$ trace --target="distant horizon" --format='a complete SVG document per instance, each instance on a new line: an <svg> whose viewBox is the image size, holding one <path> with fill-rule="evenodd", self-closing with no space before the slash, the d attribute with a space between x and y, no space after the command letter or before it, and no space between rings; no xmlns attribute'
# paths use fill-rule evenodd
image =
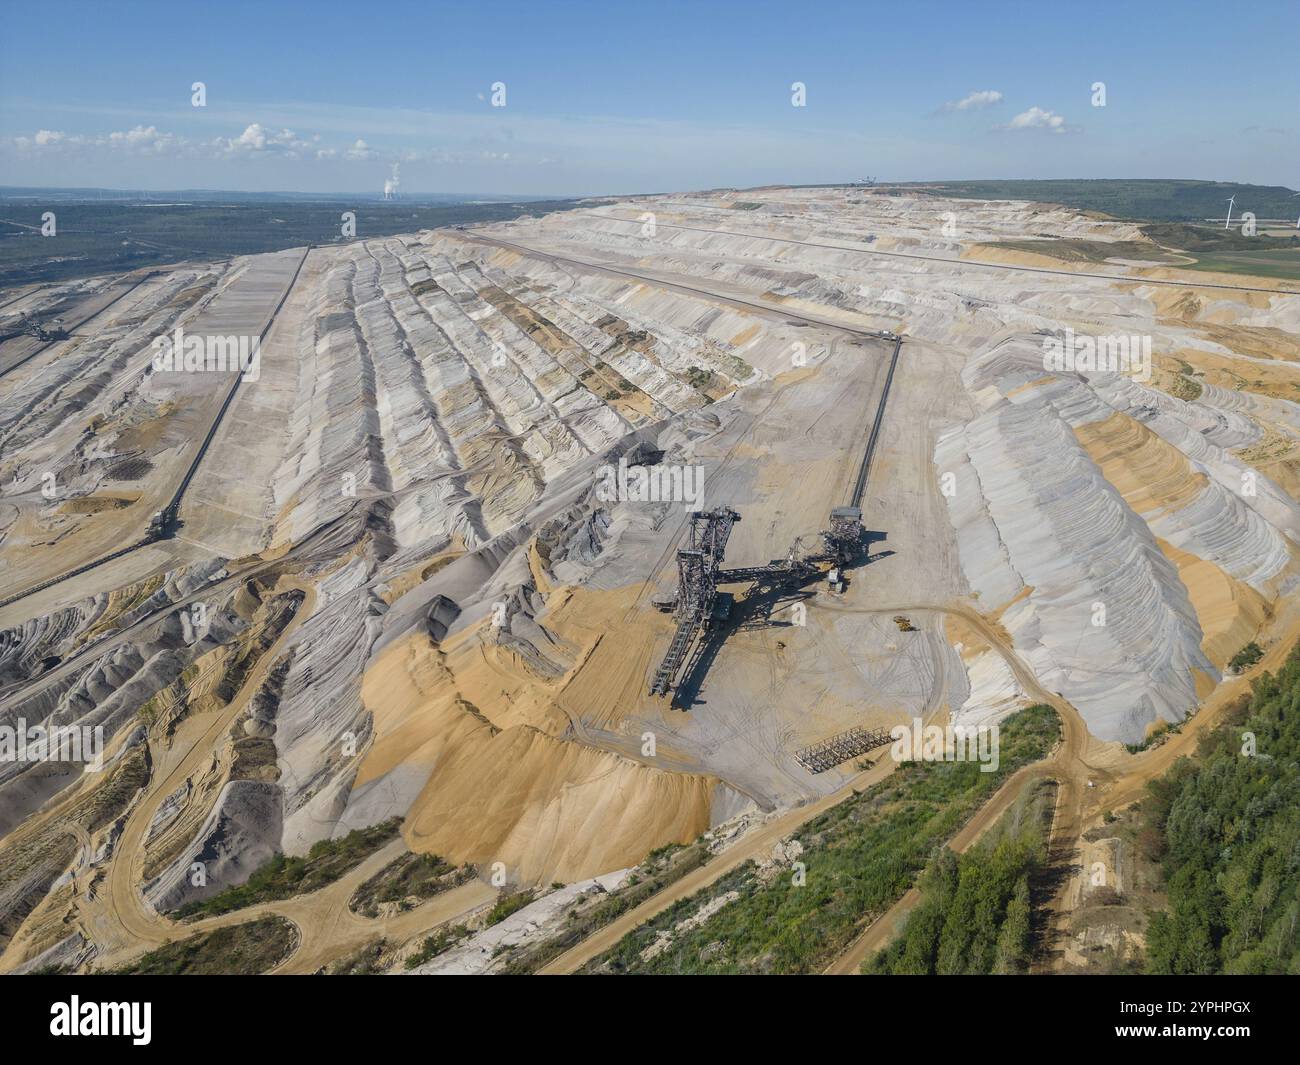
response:
<svg viewBox="0 0 1300 1065"><path fill-rule="evenodd" d="M1269 186L1300 180L1300 125L1295 118L1294 5L1262 0L1240 19L1198 2L1097 0L1084 20L1071 8L917 2L883 5L817 0L796 9L772 0L701 6L665 0L650 12L581 0L551 7L504 0L489 9L392 0L379 15L331 5L230 0L220 10L142 0L127 6L50 0L9 10L0 44L0 174L9 185L326 192L342 189L476 189L483 195L570 197L637 194L625 190L812 185L870 177L889 183L943 180L929 175L992 173L1023 179L1095 179L1119 172L1210 173L1220 180ZM76 27L45 48L52 27Z"/></svg>
<svg viewBox="0 0 1300 1065"><path fill-rule="evenodd" d="M270 198L300 197L318 200L336 196L352 198L365 197L374 199L378 202L409 202L426 199L455 200L482 198L497 202L591 198L578 196L528 193L440 192L404 191L385 201L382 193L372 189L311 191L298 189L276 189L260 190L217 187L153 187L131 186L35 185L0 185L0 196L18 193L103 193L124 196L156 196L173 195L236 196Z"/></svg>
<svg viewBox="0 0 1300 1065"><path fill-rule="evenodd" d="M19 193L104 193L124 196L173 196L199 194L207 196L300 197L318 201L336 197L356 198L365 197L381 203L413 202L429 199L464 201L480 198L496 202L511 202L645 197L681 193L704 193L730 190L741 192L772 188L880 188L934 185L987 183L1174 182L1281 190L1300 195L1300 190L1284 184L1242 182L1213 178L1174 176L1150 177L1070 177L1040 178L968 176L964 177L937 177L866 183L853 180L799 183L795 182L770 182L748 186L725 184L693 187L595 193L557 193L405 190L386 200L382 193L371 189L313 191L287 188L259 190L222 187L175 187L0 184L0 196Z"/></svg>

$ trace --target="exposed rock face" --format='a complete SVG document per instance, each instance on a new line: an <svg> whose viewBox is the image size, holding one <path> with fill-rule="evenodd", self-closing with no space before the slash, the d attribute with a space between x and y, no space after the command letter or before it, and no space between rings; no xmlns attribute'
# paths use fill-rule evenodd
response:
<svg viewBox="0 0 1300 1065"><path fill-rule="evenodd" d="M196 625L194 613L183 609L170 612L137 639L120 641L96 656L95 641L181 599L223 571L219 563L209 562L192 570L167 574L145 586L99 596L47 618L36 619L0 635L0 657L20 678L25 663L46 662L53 668L63 656L76 655L79 664L29 698L20 695L0 704L0 724L15 729L23 727L101 729L105 744L111 747L120 730L136 721L140 709L181 678L185 671L206 654L231 642L247 625L246 619L217 602L203 612L203 621ZM0 760L0 829L9 830L62 787L77 780L83 766L19 760ZM155 712L163 715L177 700L164 696ZM32 668L27 678L41 676L42 670Z"/></svg>
<svg viewBox="0 0 1300 1065"><path fill-rule="evenodd" d="M209 817L197 835L195 849L183 854L145 889L147 898L161 912L171 911L187 903L203 900L230 886L241 884L280 849L282 826L280 789L276 785L247 781L231 781L223 788Z"/></svg>
<svg viewBox="0 0 1300 1065"><path fill-rule="evenodd" d="M1237 413L1176 399L1116 374L1055 373L1045 370L1040 337L1006 338L969 362L963 379L980 404L981 414L939 440L934 460L941 473L953 474L949 500L966 574L982 603L1002 608L1001 619L1045 685L1070 697L1099 737L1137 742L1154 720L1181 721L1199 700L1198 676L1215 681L1232 647L1207 658L1202 618L1166 544L1268 597L1277 592L1275 580L1289 565L1300 524L1296 505L1283 491L1228 451L1259 439L1259 428Z"/></svg>

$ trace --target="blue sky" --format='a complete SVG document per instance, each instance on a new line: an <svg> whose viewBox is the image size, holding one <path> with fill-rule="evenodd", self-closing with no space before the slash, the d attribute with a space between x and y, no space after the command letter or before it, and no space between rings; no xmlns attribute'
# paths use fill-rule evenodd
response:
<svg viewBox="0 0 1300 1065"><path fill-rule="evenodd" d="M889 3L544 3L424 3L64 2L8 4L0 44L0 184L361 192L397 178L403 192L590 194L778 183L1014 177L1190 177L1300 186L1300 76L1294 54L1300 10L1294 2L1240 5L1191 2ZM190 105L194 81L206 83L207 106ZM791 106L793 82L806 85L806 107ZM1106 107L1091 105L1096 81L1106 85ZM492 85L505 84L505 107L492 107Z"/></svg>

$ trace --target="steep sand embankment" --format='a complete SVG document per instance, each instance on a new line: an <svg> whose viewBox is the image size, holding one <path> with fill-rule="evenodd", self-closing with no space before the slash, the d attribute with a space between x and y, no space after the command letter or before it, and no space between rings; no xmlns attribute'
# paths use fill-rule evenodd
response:
<svg viewBox="0 0 1300 1065"><path fill-rule="evenodd" d="M427 782L408 812L404 835L413 850L441 854L453 862L504 863L510 878L521 882L569 881L637 863L649 849L671 842L688 842L707 829L717 780L706 775L670 773L540 731L538 727L520 721L500 729L464 697L463 691L490 688L496 671L483 654L478 667L449 670L446 657L424 634L416 633L384 650L367 670L361 697L374 716L377 739L358 776L358 787L401 763L406 770L417 765L428 773Z"/></svg>
<svg viewBox="0 0 1300 1065"><path fill-rule="evenodd" d="M1075 435L1107 480L1119 491L1130 508L1149 523L1166 514L1186 508L1208 487L1208 477L1193 469L1187 457L1136 420L1117 412L1104 420L1075 427ZM1202 632L1202 650L1219 669L1256 633L1270 611L1266 600L1260 593L1212 562L1156 537L1161 551L1173 562L1187 591Z"/></svg>

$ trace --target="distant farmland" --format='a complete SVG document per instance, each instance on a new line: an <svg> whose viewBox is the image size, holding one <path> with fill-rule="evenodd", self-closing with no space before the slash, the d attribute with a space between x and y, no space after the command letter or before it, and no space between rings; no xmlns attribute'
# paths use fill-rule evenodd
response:
<svg viewBox="0 0 1300 1065"><path fill-rule="evenodd" d="M1300 229L1292 229L1290 220L1300 213L1300 198L1287 188L1193 181L1127 180L1023 181L960 181L925 186L940 195L974 199L1011 199L1055 203L1142 223L1143 232L1160 247L1080 241L1003 241L999 246L1075 261L1101 262L1114 255L1177 262L1184 268L1283 279L1300 279ZM1239 225L1246 210L1257 218L1257 235L1244 236ZM1235 197L1231 229L1220 221L1206 223L1205 219L1224 219L1229 197ZM1290 224L1267 226L1269 220L1284 219Z"/></svg>

